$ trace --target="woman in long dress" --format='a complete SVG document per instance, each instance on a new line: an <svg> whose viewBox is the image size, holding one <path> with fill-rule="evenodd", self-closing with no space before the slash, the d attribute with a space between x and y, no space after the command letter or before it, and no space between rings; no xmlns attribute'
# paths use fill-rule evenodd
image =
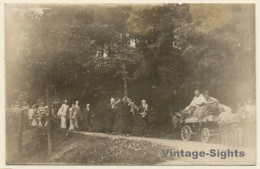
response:
<svg viewBox="0 0 260 169"><path fill-rule="evenodd" d="M37 109L35 105L33 105L31 109L29 111L29 117L30 115L29 120L31 116L31 124L29 125L36 126L38 125L37 114Z"/></svg>
<svg viewBox="0 0 260 169"><path fill-rule="evenodd" d="M69 109L69 113L70 125L69 130L72 131L75 129L73 118L73 108L75 105L76 104L72 104L71 108Z"/></svg>

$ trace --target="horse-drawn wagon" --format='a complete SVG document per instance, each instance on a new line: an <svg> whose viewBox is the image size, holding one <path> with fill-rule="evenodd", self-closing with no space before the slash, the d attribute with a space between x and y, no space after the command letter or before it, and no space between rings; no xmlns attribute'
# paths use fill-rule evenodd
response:
<svg viewBox="0 0 260 169"><path fill-rule="evenodd" d="M191 139L191 137L197 135L197 136L200 135L201 141L206 143L207 142L208 142L211 137L219 134L218 117L215 113L208 112L204 117L192 116L187 117L188 116L184 115L186 117L182 120L181 125L181 132L180 130L181 138L185 141L187 141Z"/></svg>

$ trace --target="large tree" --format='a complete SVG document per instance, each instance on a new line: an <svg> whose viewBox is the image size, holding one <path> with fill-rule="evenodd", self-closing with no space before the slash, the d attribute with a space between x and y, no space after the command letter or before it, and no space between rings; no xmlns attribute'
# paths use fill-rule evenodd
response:
<svg viewBox="0 0 260 169"><path fill-rule="evenodd" d="M9 103L21 92L27 90L31 96L31 102L44 94L45 88L49 86L51 94L59 93L70 100L79 99L85 102L90 99L94 104L109 96L120 96L127 94L138 101L146 98L152 105L156 105L163 112L174 112L185 106L192 99L194 89L209 90L212 96L217 98L225 104L231 105L249 96L255 97L255 62L254 29L254 5L197 5L161 4L159 5L108 5L104 6L94 5L87 5L79 6L75 5L57 6L53 5L21 6L7 6L6 15L7 19L6 26L7 30L6 53L6 68L7 98ZM49 84L43 83L48 74Z"/></svg>

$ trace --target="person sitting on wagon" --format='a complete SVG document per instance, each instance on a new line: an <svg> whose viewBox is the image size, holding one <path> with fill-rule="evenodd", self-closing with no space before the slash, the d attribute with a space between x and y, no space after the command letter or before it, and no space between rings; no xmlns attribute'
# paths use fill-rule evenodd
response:
<svg viewBox="0 0 260 169"><path fill-rule="evenodd" d="M196 107L197 108L201 106L206 102L205 97L201 94L199 90L195 90L195 96L192 101L188 107L190 108L191 107Z"/></svg>
<svg viewBox="0 0 260 169"><path fill-rule="evenodd" d="M205 104L219 103L219 100L216 99L212 97L211 98L208 91L204 91L203 95L205 99Z"/></svg>
<svg viewBox="0 0 260 169"><path fill-rule="evenodd" d="M198 108L206 103L206 101L205 97L201 94L199 90L195 90L195 96L189 106L188 106L181 112L183 113L188 112L188 116L193 114L193 113L196 109L197 108Z"/></svg>
<svg viewBox="0 0 260 169"><path fill-rule="evenodd" d="M204 117L208 117L209 114L218 115L220 114L220 111L219 106L220 108L219 102L218 100L212 97L210 97L210 95L208 91L204 91L203 95L205 99L203 103L203 107L202 105L201 107L196 109L193 114L193 116L194 116L198 117L199 121L200 124L201 122L202 121Z"/></svg>

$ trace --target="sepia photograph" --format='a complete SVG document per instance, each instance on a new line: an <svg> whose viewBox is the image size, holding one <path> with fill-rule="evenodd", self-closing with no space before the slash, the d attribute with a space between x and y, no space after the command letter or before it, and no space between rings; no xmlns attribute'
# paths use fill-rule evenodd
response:
<svg viewBox="0 0 260 169"><path fill-rule="evenodd" d="M11 165L56 165L111 166L147 166L238 165L255 166L257 161L256 150L256 46L255 4L237 3L228 4L222 3L149 3L145 4L101 3L97 4L71 3L4 3L5 64L5 124L5 163L7 167Z"/></svg>

